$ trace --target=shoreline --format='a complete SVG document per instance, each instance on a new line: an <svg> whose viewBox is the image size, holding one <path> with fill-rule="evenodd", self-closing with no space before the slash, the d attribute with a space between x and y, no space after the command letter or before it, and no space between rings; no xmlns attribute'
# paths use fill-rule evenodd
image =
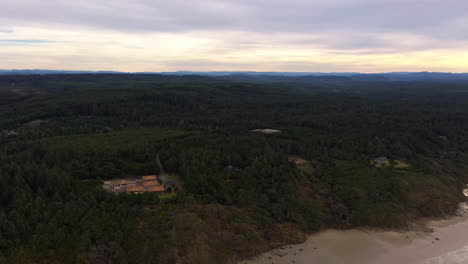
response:
<svg viewBox="0 0 468 264"><path fill-rule="evenodd" d="M329 229L310 236L304 243L293 245L288 245L272 250L252 259L240 262L237 264L309 264L313 263L326 264L373 264L377 263L382 264L404 263L421 264L454 263L468 263L468 203L461 203L459 210L455 216L439 220L431 220L423 219L417 222L414 229L407 231L387 231L362 228L363 229L339 230Z"/></svg>

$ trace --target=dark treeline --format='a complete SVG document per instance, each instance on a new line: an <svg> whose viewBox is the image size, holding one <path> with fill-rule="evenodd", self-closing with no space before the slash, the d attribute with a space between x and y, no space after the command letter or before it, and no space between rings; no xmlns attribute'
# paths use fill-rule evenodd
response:
<svg viewBox="0 0 468 264"><path fill-rule="evenodd" d="M84 74L80 75L0 76L0 263L222 263L253 255L279 245L303 241L305 234L327 227L346 228L357 226L403 227L417 217L435 217L453 213L462 199L461 188L467 181L468 86L461 84L436 84L417 82L371 82L255 83L196 76ZM159 152L166 171L180 182L176 196L138 195L114 195L101 189L102 180L139 176L158 172L154 157ZM392 164L381 168L374 167L369 161L380 156L387 156ZM279 129L281 133L267 135L250 131L259 128ZM300 157L310 162L305 165L291 163L287 158Z"/></svg>

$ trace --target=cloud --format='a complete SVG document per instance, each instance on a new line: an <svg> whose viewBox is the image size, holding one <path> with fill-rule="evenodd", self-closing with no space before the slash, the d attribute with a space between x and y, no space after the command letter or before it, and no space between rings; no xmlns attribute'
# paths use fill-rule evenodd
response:
<svg viewBox="0 0 468 264"><path fill-rule="evenodd" d="M0 33L5 33L10 34L15 32L15 31L11 29L7 29L3 28L0 27Z"/></svg>
<svg viewBox="0 0 468 264"><path fill-rule="evenodd" d="M54 41L45 40L29 39L0 39L0 46L19 46L30 45L41 44L54 43Z"/></svg>
<svg viewBox="0 0 468 264"><path fill-rule="evenodd" d="M44 40L26 39L0 39L0 43L12 43L29 44L36 44L51 43L55 41Z"/></svg>
<svg viewBox="0 0 468 264"><path fill-rule="evenodd" d="M468 1L456 0L289 0L170 0L120 0L106 1L84 0L77 1L61 0L48 1L30 0L16 0L3 2L0 11L0 24L8 27L0 27L0 33L8 33L8 40L0 41L0 45L7 48L0 52L0 56L18 53L18 61L27 61L33 53L37 63L59 63L61 57L65 61L77 60L77 67L125 67L106 62L113 60L138 70L159 70L150 67L175 68L223 68L276 69L281 70L310 68L311 72L320 69L363 69L369 72L372 64L379 69L399 66L403 68L412 67L416 69L430 58L430 62L441 69L466 69L468 65L457 57L457 53L464 53L468 44ZM422 54L432 54L425 58ZM377 57L387 65L380 63Z"/></svg>
<svg viewBox="0 0 468 264"><path fill-rule="evenodd" d="M89 28L97 30L112 30L130 33L149 32L183 33L190 32L245 32L258 35L285 34L297 34L320 35L320 39L308 38L309 42L302 44L317 45L332 49L362 49L383 48L392 44L382 39L380 35L397 34L417 36L421 38L448 41L468 41L468 1L452 0L441 1L437 0L313 0L201 0L197 1L175 0L113 0L113 2L88 0L73 1L65 0L48 1L26 0L17 0L4 2L0 11L0 22L17 26L42 25L42 27L55 26L75 28Z"/></svg>
<svg viewBox="0 0 468 264"><path fill-rule="evenodd" d="M166 32L212 30L235 30L261 33L272 32L299 32L303 33L322 32L338 32L346 30L365 32L411 32L421 34L451 34L464 27L463 21L457 21L468 16L468 2L457 0L415 0L411 1L395 0L317 0L313 1L303 0L201 0L197 1L175 0L113 0L113 2L84 0L77 1L61 0L51 1L17 0L3 3L0 15L2 22L19 23L26 25L30 22L48 24L73 25L129 31L161 31ZM452 25L450 30L445 25Z"/></svg>

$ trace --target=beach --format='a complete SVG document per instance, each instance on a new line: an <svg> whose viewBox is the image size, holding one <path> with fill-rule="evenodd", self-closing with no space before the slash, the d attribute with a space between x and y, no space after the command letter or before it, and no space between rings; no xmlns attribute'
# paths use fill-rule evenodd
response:
<svg viewBox="0 0 468 264"><path fill-rule="evenodd" d="M413 231L402 232L392 231L383 231L364 229L358 229L342 231L338 230L328 230L312 235L303 244L285 246L266 253L254 259L241 262L243 264L322 264L411 264L455 264L468 263L468 204L461 204L458 215L445 220L431 221L426 223L424 228L418 228Z"/></svg>

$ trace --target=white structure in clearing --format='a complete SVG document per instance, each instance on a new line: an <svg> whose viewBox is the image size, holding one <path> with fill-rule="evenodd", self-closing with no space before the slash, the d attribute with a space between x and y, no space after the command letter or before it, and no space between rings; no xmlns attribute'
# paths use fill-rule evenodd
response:
<svg viewBox="0 0 468 264"><path fill-rule="evenodd" d="M253 132L258 132L266 134L272 134L279 133L283 132L281 130L269 129L257 129L250 131Z"/></svg>

